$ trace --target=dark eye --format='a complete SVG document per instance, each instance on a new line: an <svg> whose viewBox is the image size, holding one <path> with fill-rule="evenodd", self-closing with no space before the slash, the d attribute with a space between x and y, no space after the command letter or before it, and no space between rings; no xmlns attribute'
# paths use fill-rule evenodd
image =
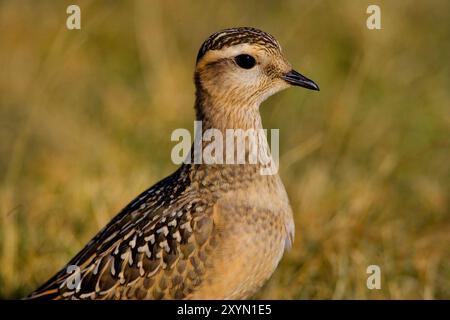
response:
<svg viewBox="0 0 450 320"><path fill-rule="evenodd" d="M251 56L246 54L242 54L235 57L235 60L238 66L245 69L250 69L255 66L256 62L254 58Z"/></svg>

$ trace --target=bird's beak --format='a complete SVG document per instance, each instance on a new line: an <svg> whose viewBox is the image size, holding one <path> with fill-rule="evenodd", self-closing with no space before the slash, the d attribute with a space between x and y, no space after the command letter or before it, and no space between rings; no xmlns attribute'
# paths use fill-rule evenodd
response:
<svg viewBox="0 0 450 320"><path fill-rule="evenodd" d="M313 81L302 75L296 71L295 70L291 70L282 76L283 81L284 80L288 83L295 86L300 86L309 89L319 91L319 86Z"/></svg>

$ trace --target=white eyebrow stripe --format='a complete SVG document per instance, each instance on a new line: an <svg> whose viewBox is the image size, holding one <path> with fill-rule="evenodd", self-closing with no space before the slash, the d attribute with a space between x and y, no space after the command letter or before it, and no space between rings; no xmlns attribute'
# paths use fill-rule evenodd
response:
<svg viewBox="0 0 450 320"><path fill-rule="evenodd" d="M216 60L225 59L242 54L247 54L254 55L256 51L255 46L247 43L235 45L216 50L208 50L199 62L196 68L201 68L210 62Z"/></svg>

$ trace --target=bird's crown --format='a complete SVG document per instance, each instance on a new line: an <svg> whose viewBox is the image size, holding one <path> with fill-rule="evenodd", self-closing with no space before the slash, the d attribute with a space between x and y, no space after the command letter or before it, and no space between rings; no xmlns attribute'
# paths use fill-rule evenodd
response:
<svg viewBox="0 0 450 320"><path fill-rule="evenodd" d="M281 51L278 41L271 35L258 29L250 27L238 27L236 28L230 28L219 31L211 35L202 45L197 56L197 62L210 50L219 50L223 48L245 43L250 44L255 44L277 51Z"/></svg>

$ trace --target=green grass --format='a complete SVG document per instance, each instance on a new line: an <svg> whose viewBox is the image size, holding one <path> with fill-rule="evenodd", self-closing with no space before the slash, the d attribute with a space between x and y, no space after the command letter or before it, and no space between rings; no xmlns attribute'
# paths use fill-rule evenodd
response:
<svg viewBox="0 0 450 320"><path fill-rule="evenodd" d="M365 26L367 1L331 1L227 1L113 2L102 7L99 2L81 1L82 31L69 31L65 28L66 2L40 1L0 2L0 272L0 298L23 297L65 264L113 216L138 193L173 171L176 167L170 162L171 130L181 127L193 129L193 87L192 76L196 53L203 40L214 31L225 27L246 25L258 27L275 35L295 68L316 81L322 87L319 93L292 88L268 100L261 108L265 128L280 128L281 175L293 205L297 230L294 246L284 257L275 274L257 297L275 299L380 299L415 299L450 298L450 206L449 202L450 180L450 73L448 61L450 41L449 1L376 1L382 9L382 31L369 31ZM366 267L371 264L380 265L382 274L382 290L366 289Z"/></svg>

